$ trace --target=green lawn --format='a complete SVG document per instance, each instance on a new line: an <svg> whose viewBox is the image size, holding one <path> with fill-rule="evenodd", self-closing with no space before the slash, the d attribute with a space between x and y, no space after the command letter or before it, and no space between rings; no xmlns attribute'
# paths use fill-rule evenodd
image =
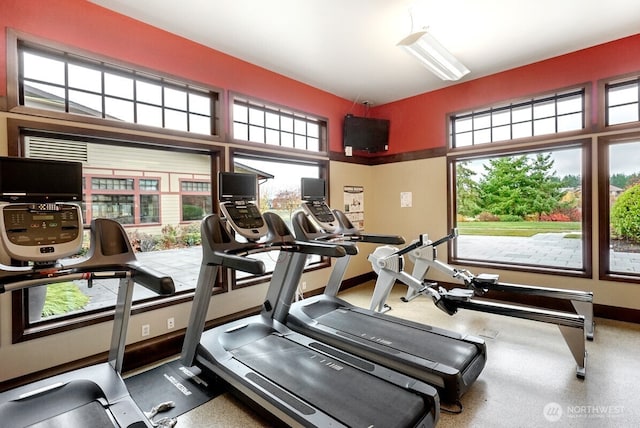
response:
<svg viewBox="0 0 640 428"><path fill-rule="evenodd" d="M523 221L521 222L458 222L457 227L460 235L466 235L503 236L530 237L538 233L576 233L581 231L581 222L535 222Z"/></svg>

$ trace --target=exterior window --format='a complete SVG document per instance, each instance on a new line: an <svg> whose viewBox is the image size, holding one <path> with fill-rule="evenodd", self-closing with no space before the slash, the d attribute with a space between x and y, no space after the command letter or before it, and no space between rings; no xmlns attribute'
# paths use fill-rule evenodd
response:
<svg viewBox="0 0 640 428"><path fill-rule="evenodd" d="M94 177L91 180L91 218L108 218L116 220L122 224L160 223L159 190L159 179L114 178ZM128 194L115 194L126 190ZM137 211L135 202L137 198L139 210ZM108 190L109 194L101 193Z"/></svg>
<svg viewBox="0 0 640 428"><path fill-rule="evenodd" d="M215 92L188 84L93 60L69 53L59 52L25 43L19 43L19 104L28 107L75 114L207 135L217 135L215 109L218 96Z"/></svg>
<svg viewBox="0 0 640 428"><path fill-rule="evenodd" d="M198 221L203 219L207 214L211 214L213 212L212 208L211 187L210 182L188 181L181 181L181 189L182 221Z"/></svg>
<svg viewBox="0 0 640 428"><path fill-rule="evenodd" d="M612 83L605 85L606 103L605 108L606 122L606 126L640 121L640 77L622 82Z"/></svg>
<svg viewBox="0 0 640 428"><path fill-rule="evenodd" d="M601 248L600 257L601 277L608 279L625 279L635 281L640 280L640 166L637 161L637 153L640 153L640 137L634 140L618 141L604 141L600 143L601 157L601 168L605 174L606 178L600 188L600 218L601 238ZM607 158L609 163L602 164Z"/></svg>
<svg viewBox="0 0 640 428"><path fill-rule="evenodd" d="M201 257L199 218L187 224L182 216L184 198L193 197L190 205L204 206L207 213L211 213L211 156L199 153L126 145L113 146L107 143L65 140L63 136L56 139L31 134L24 136L25 153L28 157L67 160L69 156L69 147L74 147L74 158L83 163L83 214L86 224L97 218L111 218L123 224L138 258L145 265L172 276L178 294L193 291L196 285ZM65 285L62 300L67 296L74 301L62 304L51 311L47 298L43 298L44 308L29 308L25 319L43 329L54 328L62 323L72 325L78 317L101 314L114 307L118 284L118 280L94 280L91 287L82 279ZM141 287L135 287L134 303L158 298ZM45 286L41 291L53 288L46 296L58 295L56 286ZM85 231L85 249L89 244L90 234Z"/></svg>
<svg viewBox="0 0 640 428"><path fill-rule="evenodd" d="M499 264L532 270L538 269L582 272L589 268L585 262L589 243L582 232L590 229L584 207L590 207L584 200L585 180L583 174L583 151L587 150L584 145L574 145L534 151L496 155L489 157L471 157L454 159L451 163L454 178L455 212L453 222L461 235L454 241L453 258L458 261Z"/></svg>
<svg viewBox="0 0 640 428"><path fill-rule="evenodd" d="M274 212L282 218L293 233L291 222L292 214L299 209L301 203L300 194L300 185L302 177L318 178L324 176L325 166L320 163L304 163L286 159L265 159L237 153L233 158L235 172L245 172L257 174L259 187L259 207L261 212ZM277 260L269 253L262 253L251 256L264 261L268 273L272 272ZM320 263L322 259L318 256L308 256L307 266ZM246 279L251 275L240 272L236 273L238 279Z"/></svg>
<svg viewBox="0 0 640 428"><path fill-rule="evenodd" d="M301 113L239 98L234 98L232 111L233 117L233 139L276 146L299 149L313 152L326 151L327 121Z"/></svg>
<svg viewBox="0 0 640 428"><path fill-rule="evenodd" d="M92 213L92 218L106 218L113 219L122 224L133 224L135 220L134 207L134 195L112 195L98 194L96 195L92 195L91 201Z"/></svg>
<svg viewBox="0 0 640 428"><path fill-rule="evenodd" d="M450 116L450 144L452 148L467 147L496 142L551 134L584 129L585 117L585 89L580 89L567 92L538 97L511 104L492 107L486 109L457 114Z"/></svg>

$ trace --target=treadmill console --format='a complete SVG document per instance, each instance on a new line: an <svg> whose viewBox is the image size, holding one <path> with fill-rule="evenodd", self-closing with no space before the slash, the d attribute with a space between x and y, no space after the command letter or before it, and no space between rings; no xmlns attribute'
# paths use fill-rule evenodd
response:
<svg viewBox="0 0 640 428"><path fill-rule="evenodd" d="M327 205L325 201L314 200L316 201L307 201L302 203L302 210L308 215L326 232L332 233L338 229L339 225L331 209Z"/></svg>
<svg viewBox="0 0 640 428"><path fill-rule="evenodd" d="M79 206L74 204L54 203L25 204L6 204L0 205L0 237L3 247L12 259L23 261L48 262L71 256L80 251L82 245L83 235L82 213Z"/></svg>
<svg viewBox="0 0 640 428"><path fill-rule="evenodd" d="M268 227L255 203L244 201L228 201L220 203L220 207L225 217L233 229L240 235L251 241L257 241L268 233Z"/></svg>

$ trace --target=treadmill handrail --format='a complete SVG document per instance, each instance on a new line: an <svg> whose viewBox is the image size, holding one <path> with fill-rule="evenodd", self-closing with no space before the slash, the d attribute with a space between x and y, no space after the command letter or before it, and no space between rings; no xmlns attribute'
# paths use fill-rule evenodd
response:
<svg viewBox="0 0 640 428"><path fill-rule="evenodd" d="M372 243L392 245L401 245L405 243L404 237L397 235L375 234L363 233L356 228L342 211L334 209L333 212L340 226L337 232L349 237L351 240L355 240L363 242Z"/></svg>

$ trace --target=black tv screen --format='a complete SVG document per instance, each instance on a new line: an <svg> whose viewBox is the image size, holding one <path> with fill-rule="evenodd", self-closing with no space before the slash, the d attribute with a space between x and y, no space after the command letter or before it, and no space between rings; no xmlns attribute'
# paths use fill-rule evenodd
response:
<svg viewBox="0 0 640 428"><path fill-rule="evenodd" d="M315 178L303 177L301 180L301 199L311 201L326 200L326 183L324 179L319 178Z"/></svg>
<svg viewBox="0 0 640 428"><path fill-rule="evenodd" d="M257 194L257 176L254 174L227 172L219 172L219 201L248 200L255 201Z"/></svg>
<svg viewBox="0 0 640 428"><path fill-rule="evenodd" d="M77 202L82 201L82 163L74 162L13 157L0 157L0 199L7 202L32 202L36 203L49 202Z"/></svg>
<svg viewBox="0 0 640 428"><path fill-rule="evenodd" d="M356 151L367 151L371 153L384 151L388 150L388 146L390 121L385 119L380 119L360 117L351 115L347 115L344 120L343 129L343 137L344 147L350 147Z"/></svg>

